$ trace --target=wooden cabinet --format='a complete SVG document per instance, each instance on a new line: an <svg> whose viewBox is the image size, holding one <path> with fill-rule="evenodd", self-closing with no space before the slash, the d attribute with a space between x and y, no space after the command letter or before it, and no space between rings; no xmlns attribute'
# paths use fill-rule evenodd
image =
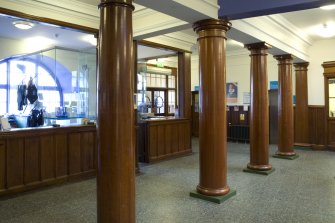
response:
<svg viewBox="0 0 335 223"><path fill-rule="evenodd" d="M192 153L191 145L190 126L190 122L188 119L176 118L169 118L171 119L166 119L146 121L140 123L140 131L143 138L138 146L139 154L139 161L142 162L150 163L172 158Z"/></svg>
<svg viewBox="0 0 335 223"><path fill-rule="evenodd" d="M75 179L80 179L96 175L96 130L95 126L77 126L75 127L45 128L28 129L5 132L0 132L0 195L12 194L48 185L55 184Z"/></svg>

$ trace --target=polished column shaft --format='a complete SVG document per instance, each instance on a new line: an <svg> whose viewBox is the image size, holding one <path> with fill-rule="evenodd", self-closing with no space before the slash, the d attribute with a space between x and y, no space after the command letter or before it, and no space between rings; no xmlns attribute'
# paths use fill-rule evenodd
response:
<svg viewBox="0 0 335 223"><path fill-rule="evenodd" d="M191 54L186 52L178 52L178 94L179 112L179 116L184 118L191 119Z"/></svg>
<svg viewBox="0 0 335 223"><path fill-rule="evenodd" d="M132 18L133 5L131 0L102 0L99 6L100 10L99 55L98 90L98 161L97 186L97 215L99 223L130 223L135 222L135 182L134 133L133 88L133 59Z"/></svg>
<svg viewBox="0 0 335 223"><path fill-rule="evenodd" d="M205 195L223 195L228 193L230 189L227 184L227 158L226 145L227 137L226 114L226 37L226 33L230 28L230 23L222 20L209 19L197 22L193 25L194 31L198 34L200 79L199 104L200 108L199 113L199 138L200 160L200 181L197 187L198 192Z"/></svg>
<svg viewBox="0 0 335 223"><path fill-rule="evenodd" d="M295 138L294 142L297 143L309 144L309 137L308 104L308 94L307 73L308 69L307 68L309 64L310 63L298 63L294 64L295 69L296 87L296 95L295 118Z"/></svg>
<svg viewBox="0 0 335 223"><path fill-rule="evenodd" d="M277 155L288 156L292 156L296 154L293 149L294 139L294 133L293 110L293 104L292 81L292 66L293 56L289 54L284 55L280 55L274 57L278 60L278 148Z"/></svg>
<svg viewBox="0 0 335 223"><path fill-rule="evenodd" d="M267 51L269 47L265 42L259 42L261 43L248 44L245 46L250 52L251 61L250 76L251 105L250 122L250 163L246 166L250 169L257 170L269 170L273 167L269 163L269 116L268 93L268 85L267 62Z"/></svg>

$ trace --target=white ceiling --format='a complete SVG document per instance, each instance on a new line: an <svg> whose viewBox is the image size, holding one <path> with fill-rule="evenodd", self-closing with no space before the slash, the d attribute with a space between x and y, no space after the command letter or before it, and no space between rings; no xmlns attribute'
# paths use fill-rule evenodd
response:
<svg viewBox="0 0 335 223"><path fill-rule="evenodd" d="M93 46L83 39L86 34L54 26L47 26L43 24L36 23L33 29L29 30L19 30L13 27L12 22L14 19L0 16L0 37L2 36L8 38L17 39L39 35L47 37L53 40L55 45L64 47L81 49L91 47ZM335 10L329 11L322 10L317 8L308 10L285 13L279 15L285 20L290 23L290 27L294 27L298 31L300 35L306 36L315 41L319 40L323 38L316 35L312 30L313 27L331 21L335 23ZM182 31L165 34L164 36L168 37L172 40L177 41L188 46L193 46L191 49L196 52L196 40L197 36L192 29L187 29ZM172 53L166 51L143 48L138 51L140 59L141 58L166 55ZM227 52L242 50L244 46L233 41L229 40L227 42ZM101 2L98 0L77 0L77 1L96 6ZM135 3L136 8L134 12L143 10L146 8ZM244 33L249 33L246 29Z"/></svg>
<svg viewBox="0 0 335 223"><path fill-rule="evenodd" d="M12 23L19 19L7 16L0 16L0 37L11 39L19 40L26 39L34 37L43 37L47 38L51 41L53 46L65 47L79 50L89 48L93 46L89 42L85 40L89 34L72 30L70 29L66 29L56 26L35 22L33 28L26 30L21 30L16 28Z"/></svg>
<svg viewBox="0 0 335 223"><path fill-rule="evenodd" d="M319 8L315 8L315 9L304 10L300 11L290 12L281 14L283 17L315 41L318 40L324 39L325 38L319 36L314 32L313 28L316 26L321 26L322 24L332 22L330 23L335 23L335 10L323 10Z"/></svg>

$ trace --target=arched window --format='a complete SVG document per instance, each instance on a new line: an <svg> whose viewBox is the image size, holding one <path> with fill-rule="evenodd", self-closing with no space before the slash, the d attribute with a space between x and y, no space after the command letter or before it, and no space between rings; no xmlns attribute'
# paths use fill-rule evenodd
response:
<svg viewBox="0 0 335 223"><path fill-rule="evenodd" d="M54 112L54 108L61 106L62 100L62 89L56 77L51 70L38 61L33 60L24 58L18 59L7 59L1 62L0 63L0 114L9 113L16 113L18 110L17 96L17 92L18 86L23 84L27 84L30 78L33 78L33 81L36 86L38 90L38 100L43 103L43 105L46 109L47 112Z"/></svg>

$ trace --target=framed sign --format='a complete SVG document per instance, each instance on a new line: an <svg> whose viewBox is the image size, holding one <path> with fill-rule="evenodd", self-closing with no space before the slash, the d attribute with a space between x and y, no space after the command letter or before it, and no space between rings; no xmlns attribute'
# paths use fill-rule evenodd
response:
<svg viewBox="0 0 335 223"><path fill-rule="evenodd" d="M238 101L238 83L236 82L227 82L226 85L226 93L227 103L237 103Z"/></svg>

